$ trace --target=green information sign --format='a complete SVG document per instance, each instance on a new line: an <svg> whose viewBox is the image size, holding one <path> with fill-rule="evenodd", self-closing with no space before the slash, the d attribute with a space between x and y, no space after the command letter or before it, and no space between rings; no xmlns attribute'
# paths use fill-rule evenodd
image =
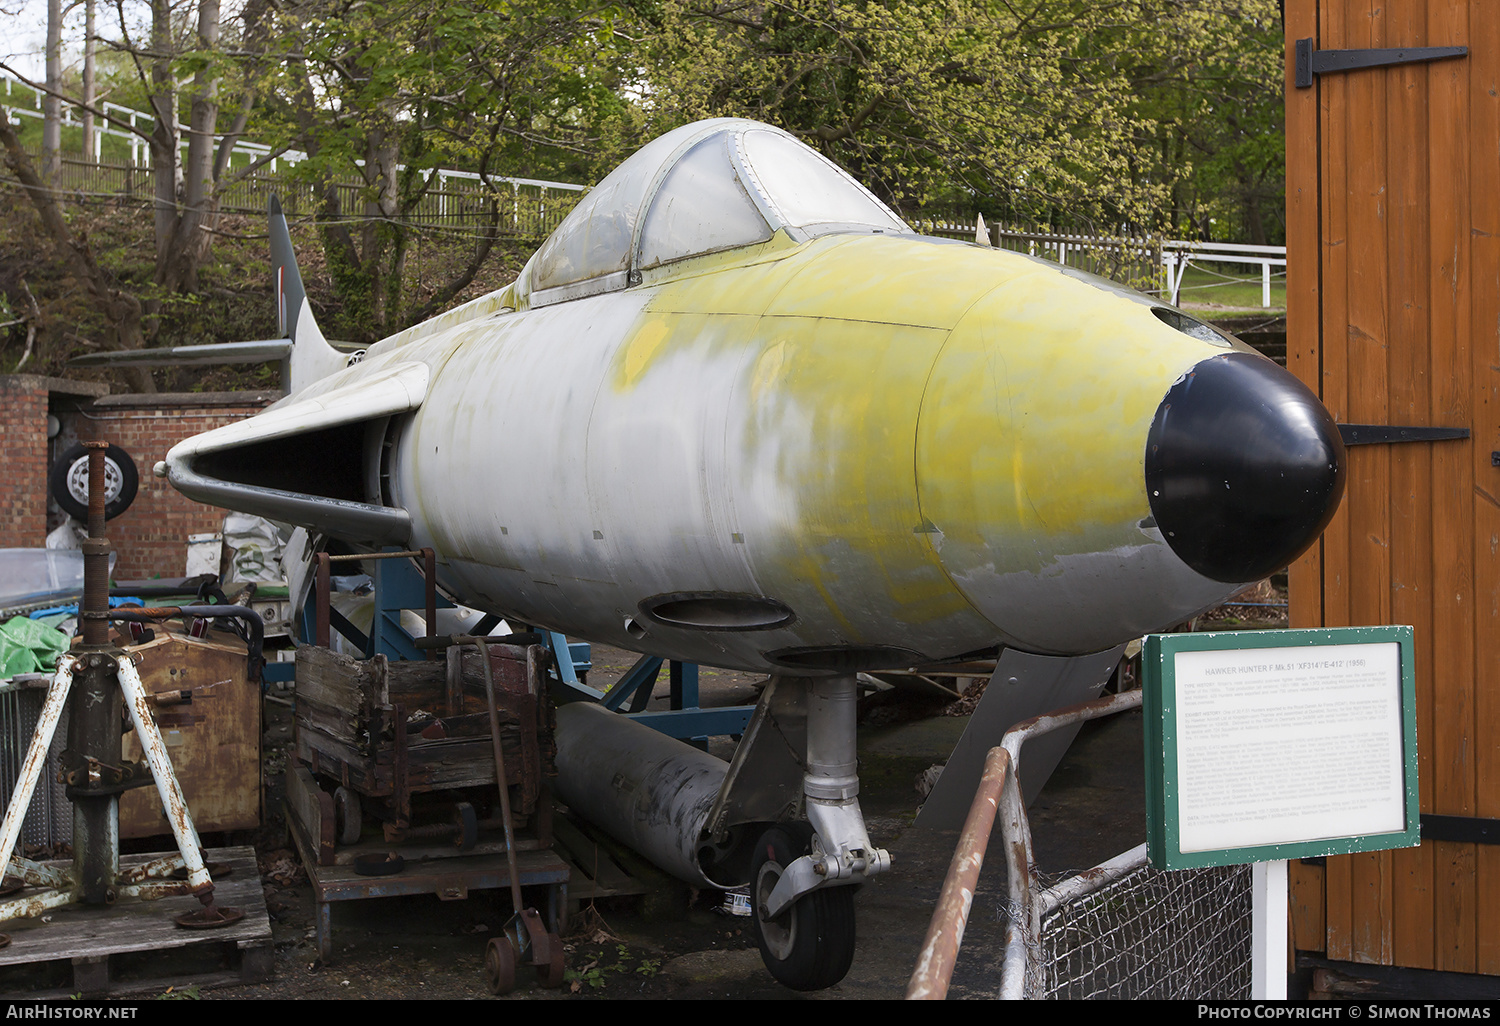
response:
<svg viewBox="0 0 1500 1026"><path fill-rule="evenodd" d="M1150 635L1142 654L1149 858L1154 867L1171 869L1258 862L1415 846L1420 843L1411 627L1371 627Z"/></svg>

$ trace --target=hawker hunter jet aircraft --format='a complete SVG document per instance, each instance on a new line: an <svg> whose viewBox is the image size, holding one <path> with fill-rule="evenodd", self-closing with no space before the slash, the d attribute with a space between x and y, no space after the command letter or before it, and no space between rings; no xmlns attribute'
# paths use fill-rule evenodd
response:
<svg viewBox="0 0 1500 1026"><path fill-rule="evenodd" d="M509 286L371 346L358 363L328 345L312 320L278 207L271 207L278 282L293 393L261 415L181 442L158 469L188 497L364 544L434 548L441 588L454 600L521 622L662 657L774 674L758 715L801 749L779 770L755 753L671 781L610 799L665 840L658 859L687 879L750 886L763 956L778 980L808 990L842 979L854 952L853 887L890 865L868 838L858 803L853 741L855 674L1005 649L1055 658L1097 653L1182 621L1285 565L1318 537L1343 493L1343 450L1335 424L1313 395L1289 374L1224 334L1152 298L1027 255L919 235L841 169L785 132L757 122L722 118L686 126L652 141L589 192ZM559 714L559 788L580 805L621 778L598 736L639 726L594 707Z"/></svg>

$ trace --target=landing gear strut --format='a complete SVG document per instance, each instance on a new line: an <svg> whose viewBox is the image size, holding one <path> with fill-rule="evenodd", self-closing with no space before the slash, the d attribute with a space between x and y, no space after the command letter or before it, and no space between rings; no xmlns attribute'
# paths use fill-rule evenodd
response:
<svg viewBox="0 0 1500 1026"><path fill-rule="evenodd" d="M756 935L766 967L780 983L797 990L824 989L842 980L852 964L855 940L853 887L890 867L889 853L870 844L859 804L855 728L856 684L852 675L811 681L806 692L806 761L801 790L809 823L783 823L772 827L759 839L751 861L751 886Z"/></svg>

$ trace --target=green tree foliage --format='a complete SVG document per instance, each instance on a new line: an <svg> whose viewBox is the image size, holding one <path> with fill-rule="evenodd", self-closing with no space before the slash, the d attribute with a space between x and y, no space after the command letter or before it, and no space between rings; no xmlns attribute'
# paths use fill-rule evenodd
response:
<svg viewBox="0 0 1500 1026"><path fill-rule="evenodd" d="M1180 58L1138 72L1140 106L1156 121L1161 166L1172 170L1170 200L1159 216L1161 227L1182 236L1275 245L1284 241L1284 189L1285 169L1282 24L1273 0L1219 0L1194 11L1184 11L1174 23L1185 36Z"/></svg>
<svg viewBox="0 0 1500 1026"><path fill-rule="evenodd" d="M483 0L249 0L220 9L218 0L120 0L103 35L106 96L160 116L114 126L134 130L151 151L155 251L148 257L110 237L83 237L71 227L52 188L23 168L31 127L0 123L11 177L22 183L53 256L110 322L89 344L130 349L178 334L160 325L213 285L198 272L211 264L223 191L252 170L228 154L238 137L308 154L296 167L306 187L340 310L329 326L338 336L368 342L423 320L477 281L506 232L504 175L591 183L648 138L697 118L738 114L781 125L818 148L907 214L934 209L1097 232L1148 231L1246 241L1282 240L1282 31L1275 0ZM418 210L439 184L436 168L467 170L483 177L484 225L466 221L463 259L448 259L415 290L410 264L429 215ZM26 295L4 285L10 307L31 322L56 320L60 330L38 334L38 359L52 338L85 329L50 315L57 297ZM48 280L30 269L17 282Z"/></svg>
<svg viewBox="0 0 1500 1026"><path fill-rule="evenodd" d="M593 176L591 152L611 123L629 122L629 105L612 89L612 35L608 11L565 3L541 5L494 0L471 4L435 4L425 0L358 2L310 0L280 8L281 45L292 55L261 124L309 155L298 171L316 189L318 226L334 285L343 305L342 333L359 341L371 341L421 320L442 308L472 280L499 236L509 188L493 180L504 174ZM404 285L417 208L438 184L437 167L475 172L487 186L485 225L477 231L472 259L425 299L411 303ZM357 176L362 185L352 191L335 184Z"/></svg>
<svg viewBox="0 0 1500 1026"><path fill-rule="evenodd" d="M775 122L814 144L903 210L938 203L981 208L1004 219L1055 220L1106 230L1126 225L1154 228L1191 220L1203 206L1204 187L1193 181L1195 165L1213 166L1211 185L1263 184L1275 175L1264 160L1280 141L1255 134L1273 126L1252 110L1279 97L1279 27L1273 0L944 0L936 4L893 0L662 0L633 7L643 26L644 96L663 127L704 116L734 114Z"/></svg>

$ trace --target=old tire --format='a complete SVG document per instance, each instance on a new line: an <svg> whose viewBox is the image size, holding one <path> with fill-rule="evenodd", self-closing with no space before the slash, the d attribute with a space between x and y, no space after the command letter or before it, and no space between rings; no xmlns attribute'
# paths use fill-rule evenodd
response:
<svg viewBox="0 0 1500 1026"><path fill-rule="evenodd" d="M60 508L82 524L88 521L88 451L81 443L69 447L54 464L49 475L49 489L54 500ZM111 519L124 512L132 503L138 491L138 472L133 460L118 446L109 444L105 454L105 518Z"/></svg>
<svg viewBox="0 0 1500 1026"><path fill-rule="evenodd" d="M485 958L486 980L490 993L497 996L506 994L514 990L516 979L516 953L508 937L502 936L490 940L487 945Z"/></svg>
<svg viewBox="0 0 1500 1026"><path fill-rule="evenodd" d="M855 942L855 923L852 887L821 888L801 897L774 920L765 914L765 903L786 867L809 851L811 831L805 824L785 824L768 829L757 843L751 865L751 895L755 935L766 967L777 981L796 991L824 990L842 980L852 964Z"/></svg>

